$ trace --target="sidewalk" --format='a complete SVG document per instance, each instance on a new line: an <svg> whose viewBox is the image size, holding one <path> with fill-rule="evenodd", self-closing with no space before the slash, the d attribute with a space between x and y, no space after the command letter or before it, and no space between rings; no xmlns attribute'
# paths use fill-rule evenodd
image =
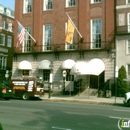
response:
<svg viewBox="0 0 130 130"><path fill-rule="evenodd" d="M108 105L122 104L123 106L123 102L124 98L116 97L117 98L113 97L109 98L105 98L93 96L88 96L90 97L86 96L79 96L81 95L77 96L79 95L73 96L68 96L70 95L64 96L52 96L49 98L47 94L41 98L42 100L51 101L58 101L73 102L79 102L83 103L98 104L110 104Z"/></svg>

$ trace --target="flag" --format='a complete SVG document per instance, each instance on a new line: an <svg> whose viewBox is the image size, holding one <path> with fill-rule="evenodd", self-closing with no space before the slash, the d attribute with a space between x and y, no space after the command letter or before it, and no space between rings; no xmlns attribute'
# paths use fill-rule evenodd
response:
<svg viewBox="0 0 130 130"><path fill-rule="evenodd" d="M17 45L22 45L24 41L26 31L25 33L25 30L23 26L22 28L22 26L18 21L18 38Z"/></svg>
<svg viewBox="0 0 130 130"><path fill-rule="evenodd" d="M68 24L66 38L66 42L70 44L74 44L73 43L74 29L75 29L74 26L70 20L69 18L68 20Z"/></svg>

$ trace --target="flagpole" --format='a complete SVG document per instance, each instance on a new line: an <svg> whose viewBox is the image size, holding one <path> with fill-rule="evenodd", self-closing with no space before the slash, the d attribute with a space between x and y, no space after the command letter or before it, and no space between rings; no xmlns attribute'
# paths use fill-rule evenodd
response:
<svg viewBox="0 0 130 130"><path fill-rule="evenodd" d="M17 21L24 29L27 33L34 41L35 42L37 41L32 37L33 36L29 34L27 30L23 27L19 21L17 19Z"/></svg>
<svg viewBox="0 0 130 130"><path fill-rule="evenodd" d="M82 36L73 22L67 12L66 13L67 15L74 27L78 33L81 38L84 38Z"/></svg>

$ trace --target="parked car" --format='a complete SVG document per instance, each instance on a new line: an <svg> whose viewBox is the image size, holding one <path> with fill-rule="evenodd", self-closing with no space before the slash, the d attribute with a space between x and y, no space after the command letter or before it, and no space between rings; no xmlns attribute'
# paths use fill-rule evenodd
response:
<svg viewBox="0 0 130 130"><path fill-rule="evenodd" d="M124 101L123 101L125 105L130 106L130 92L126 93L125 96Z"/></svg>
<svg viewBox="0 0 130 130"><path fill-rule="evenodd" d="M12 89L9 87L1 83L0 84L0 98L4 98L5 100L9 100L9 99L14 97L14 93Z"/></svg>

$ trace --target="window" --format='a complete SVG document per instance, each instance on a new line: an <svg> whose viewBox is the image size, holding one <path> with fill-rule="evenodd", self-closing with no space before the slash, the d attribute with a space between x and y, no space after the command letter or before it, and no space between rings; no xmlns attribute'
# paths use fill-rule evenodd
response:
<svg viewBox="0 0 130 130"><path fill-rule="evenodd" d="M8 24L8 30L11 31L12 31L12 23L10 21Z"/></svg>
<svg viewBox="0 0 130 130"><path fill-rule="evenodd" d="M128 28L128 32L130 32L130 13L128 13L127 16L127 22Z"/></svg>
<svg viewBox="0 0 130 130"><path fill-rule="evenodd" d="M66 0L66 7L72 7L76 5L76 0Z"/></svg>
<svg viewBox="0 0 130 130"><path fill-rule="evenodd" d="M73 44L67 44L66 42L67 48L66 46L67 50L71 50L76 49L76 31L74 31L73 42ZM76 26L76 22L74 21L73 22ZM67 22L66 24L66 31L67 29Z"/></svg>
<svg viewBox="0 0 130 130"><path fill-rule="evenodd" d="M91 0L91 3L101 3L102 0Z"/></svg>
<svg viewBox="0 0 130 130"><path fill-rule="evenodd" d="M66 81L74 81L74 75L70 75L70 71L72 71L70 69L66 69L67 74L66 77Z"/></svg>
<svg viewBox="0 0 130 130"><path fill-rule="evenodd" d="M10 36L8 36L7 42L7 46L10 47L12 47L12 37Z"/></svg>
<svg viewBox="0 0 130 130"><path fill-rule="evenodd" d="M130 0L126 0L126 4L130 4Z"/></svg>
<svg viewBox="0 0 130 130"><path fill-rule="evenodd" d="M6 22L3 18L2 20L2 29L5 29L6 27Z"/></svg>
<svg viewBox="0 0 130 130"><path fill-rule="evenodd" d="M2 55L0 55L0 69L6 69L7 61L7 57Z"/></svg>
<svg viewBox="0 0 130 130"><path fill-rule="evenodd" d="M43 40L44 50L51 50L52 36L52 25L45 25L43 26L44 30L43 28L44 32L44 36Z"/></svg>
<svg viewBox="0 0 130 130"><path fill-rule="evenodd" d="M3 15L4 11L4 7L0 5L0 13L2 13Z"/></svg>
<svg viewBox="0 0 130 130"><path fill-rule="evenodd" d="M51 10L53 7L53 1L51 0L44 0L44 10Z"/></svg>
<svg viewBox="0 0 130 130"><path fill-rule="evenodd" d="M92 44L92 48L101 48L101 44L102 32L102 20L100 19L93 19L95 20L91 20L91 38Z"/></svg>
<svg viewBox="0 0 130 130"><path fill-rule="evenodd" d="M130 64L128 64L127 67L128 79L130 76Z"/></svg>
<svg viewBox="0 0 130 130"><path fill-rule="evenodd" d="M4 34L0 34L0 45L4 45L3 46L5 45L5 35Z"/></svg>
<svg viewBox="0 0 130 130"><path fill-rule="evenodd" d="M29 74L29 70L23 70L23 74L24 76L28 76Z"/></svg>
<svg viewBox="0 0 130 130"><path fill-rule="evenodd" d="M31 38L26 32L25 36L24 45L24 52L30 52L31 50ZM31 33L31 27L25 27L25 28L30 35Z"/></svg>
<svg viewBox="0 0 130 130"><path fill-rule="evenodd" d="M6 14L7 16L11 16L11 10L7 9L6 10Z"/></svg>
<svg viewBox="0 0 130 130"><path fill-rule="evenodd" d="M24 13L28 13L32 12L32 0L24 0Z"/></svg>
<svg viewBox="0 0 130 130"><path fill-rule="evenodd" d="M50 71L52 70L43 70L43 81L49 81L50 75Z"/></svg>

